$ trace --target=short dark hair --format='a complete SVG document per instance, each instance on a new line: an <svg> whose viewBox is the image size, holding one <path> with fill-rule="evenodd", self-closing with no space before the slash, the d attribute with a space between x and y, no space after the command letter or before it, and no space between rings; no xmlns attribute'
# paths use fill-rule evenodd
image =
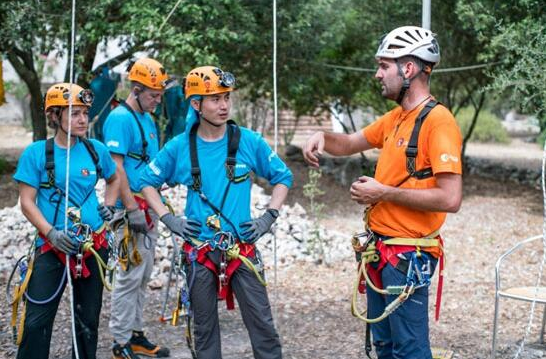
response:
<svg viewBox="0 0 546 359"><path fill-rule="evenodd" d="M399 58L398 60L400 63L405 64L409 62L413 62L414 63L420 68L421 72L425 74L428 77L432 71L434 64L423 60L415 56L409 55Z"/></svg>

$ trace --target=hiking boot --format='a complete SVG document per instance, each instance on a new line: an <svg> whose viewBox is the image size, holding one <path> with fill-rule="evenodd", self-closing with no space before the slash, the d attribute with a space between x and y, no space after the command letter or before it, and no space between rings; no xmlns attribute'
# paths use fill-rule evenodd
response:
<svg viewBox="0 0 546 359"><path fill-rule="evenodd" d="M119 343L115 342L112 348L113 354L113 359L139 359L139 356L134 353L129 342L122 346Z"/></svg>
<svg viewBox="0 0 546 359"><path fill-rule="evenodd" d="M170 353L169 349L152 343L147 339L142 331L133 331L132 336L129 342L131 346L132 351L137 354L144 355L150 357L158 358L169 357Z"/></svg>

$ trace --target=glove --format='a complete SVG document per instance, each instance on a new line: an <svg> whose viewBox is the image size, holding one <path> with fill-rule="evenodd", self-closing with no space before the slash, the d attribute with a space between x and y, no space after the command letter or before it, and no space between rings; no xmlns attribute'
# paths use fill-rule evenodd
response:
<svg viewBox="0 0 546 359"><path fill-rule="evenodd" d="M190 238L196 238L200 236L201 230L201 225L198 221L190 219L185 219L179 216L176 216L170 213L163 215L160 219L168 228L168 229L176 235L181 237L186 240Z"/></svg>
<svg viewBox="0 0 546 359"><path fill-rule="evenodd" d="M241 241L252 244L254 243L266 233L269 231L272 225L276 220L279 214L278 210L270 208L261 216L257 218L247 222L241 224L240 226L243 230L242 234L244 238Z"/></svg>
<svg viewBox="0 0 546 359"><path fill-rule="evenodd" d="M52 228L48 233L46 237L55 248L66 254L71 254L77 252L77 246L67 234L54 228Z"/></svg>
<svg viewBox="0 0 546 359"><path fill-rule="evenodd" d="M135 232L140 233L146 233L149 229L144 212L137 208L132 210L126 211L127 218L128 220L128 224L129 228Z"/></svg>
<svg viewBox="0 0 546 359"><path fill-rule="evenodd" d="M98 211L101 218L106 222L110 222L113 218L114 212L115 210L113 206L105 206L101 204L99 204L97 208Z"/></svg>

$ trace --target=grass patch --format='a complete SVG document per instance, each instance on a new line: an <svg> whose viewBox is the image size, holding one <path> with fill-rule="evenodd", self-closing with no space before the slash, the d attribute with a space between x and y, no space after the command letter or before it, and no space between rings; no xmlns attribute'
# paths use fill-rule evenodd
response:
<svg viewBox="0 0 546 359"><path fill-rule="evenodd" d="M471 142L505 143L509 143L510 139L508 133L501 124L501 120L490 111L485 109L480 112L475 128L470 139ZM460 110L456 117L457 122L460 126L463 137L465 136L469 129L474 112L472 108L467 107Z"/></svg>

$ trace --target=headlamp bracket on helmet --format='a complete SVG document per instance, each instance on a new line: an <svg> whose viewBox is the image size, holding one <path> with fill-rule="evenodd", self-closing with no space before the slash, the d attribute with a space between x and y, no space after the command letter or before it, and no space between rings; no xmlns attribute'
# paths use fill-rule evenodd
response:
<svg viewBox="0 0 546 359"><path fill-rule="evenodd" d="M234 86L236 81L235 77L232 73L228 72L225 72L218 68L216 68L212 71L219 77L219 85L223 87L229 88Z"/></svg>
<svg viewBox="0 0 546 359"><path fill-rule="evenodd" d="M89 106L93 103L94 97L94 95L92 91L88 89L84 89L77 94L77 99L83 103L85 105ZM70 96L70 92L66 92L64 93L63 94L63 99L68 100Z"/></svg>

